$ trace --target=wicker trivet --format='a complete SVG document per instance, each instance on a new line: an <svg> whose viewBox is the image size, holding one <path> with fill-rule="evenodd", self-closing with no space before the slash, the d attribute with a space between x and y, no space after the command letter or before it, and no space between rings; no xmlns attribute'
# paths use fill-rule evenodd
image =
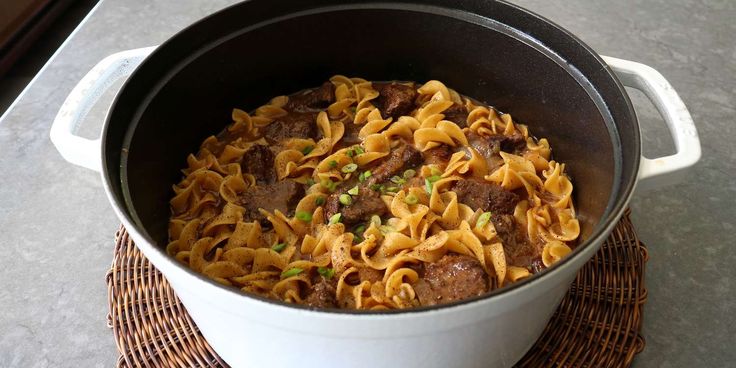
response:
<svg viewBox="0 0 736 368"><path fill-rule="evenodd" d="M642 307L648 295L644 285L644 267L648 257L646 249L638 240L627 212L601 249L581 271L539 340L517 365L523 367L625 367L630 365L635 355L643 350L645 343L639 333L642 317ZM120 354L117 367L227 367L204 339L164 277L155 269L135 246L122 226L116 235L116 244L112 266L106 277L108 285L109 305L108 325L112 328Z"/></svg>

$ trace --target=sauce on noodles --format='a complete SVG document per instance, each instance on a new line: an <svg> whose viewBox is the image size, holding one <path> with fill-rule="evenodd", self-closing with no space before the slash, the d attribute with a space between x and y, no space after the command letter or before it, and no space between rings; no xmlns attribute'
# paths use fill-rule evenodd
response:
<svg viewBox="0 0 736 368"><path fill-rule="evenodd" d="M550 266L570 252L580 232L572 200L573 187L565 172L565 165L552 160L548 140L534 138L525 125L515 123L510 116L462 95L434 80L420 86L410 82L373 82L336 75L321 86L289 96L279 96L250 113L234 108L231 124L219 134L205 139L197 153L189 156L182 181L174 186L167 252L196 271L226 285L279 300L322 308L385 309L439 304L476 296L519 280Z"/></svg>

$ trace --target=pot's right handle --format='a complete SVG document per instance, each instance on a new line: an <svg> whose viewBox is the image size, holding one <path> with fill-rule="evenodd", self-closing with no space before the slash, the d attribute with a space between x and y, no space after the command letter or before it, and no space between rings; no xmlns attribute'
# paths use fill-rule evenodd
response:
<svg viewBox="0 0 736 368"><path fill-rule="evenodd" d="M80 81L74 88L63 103L51 127L50 134L50 139L64 159L70 163L101 172L101 157L100 138L93 140L81 137L75 134L80 123L106 90L119 79L129 75L156 47L145 47L121 52L108 56L92 68Z"/></svg>
<svg viewBox="0 0 736 368"><path fill-rule="evenodd" d="M611 57L603 56L604 61L611 67L621 81L623 85L637 89L644 93L657 109L669 128L676 147L677 152L673 155L651 159L642 156L640 163L637 188L646 189L655 188L679 182L684 176L685 172L701 158L701 147L697 132L691 116L683 102L677 93L667 80L656 70L646 65L635 62Z"/></svg>

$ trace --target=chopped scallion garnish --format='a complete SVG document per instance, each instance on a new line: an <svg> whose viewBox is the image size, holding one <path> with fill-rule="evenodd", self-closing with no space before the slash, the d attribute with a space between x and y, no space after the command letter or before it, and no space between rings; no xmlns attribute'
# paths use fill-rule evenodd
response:
<svg viewBox="0 0 736 368"><path fill-rule="evenodd" d="M427 178L429 181L433 183L441 179L441 176L437 175L434 175Z"/></svg>
<svg viewBox="0 0 736 368"><path fill-rule="evenodd" d="M346 150L346 155L349 157L353 157L355 154L354 150L348 150L347 152Z"/></svg>
<svg viewBox="0 0 736 368"><path fill-rule="evenodd" d="M390 178L390 181L396 184L401 185L405 183L407 181L401 177L397 176L394 176Z"/></svg>
<svg viewBox="0 0 736 368"><path fill-rule="evenodd" d="M277 252L281 252L286 246L286 243L282 243L284 242L280 243L279 243L272 246L271 249Z"/></svg>
<svg viewBox="0 0 736 368"><path fill-rule="evenodd" d="M382 185L376 184L372 184L371 186L370 184L370 189L374 191L381 191Z"/></svg>
<svg viewBox="0 0 736 368"><path fill-rule="evenodd" d="M302 211L297 211L295 217L300 220L306 222L308 222L312 220L312 214L308 212Z"/></svg>
<svg viewBox="0 0 736 368"><path fill-rule="evenodd" d="M341 194L339 197L339 202L346 206L350 205L352 202L352 197L348 194Z"/></svg>
<svg viewBox="0 0 736 368"><path fill-rule="evenodd" d="M359 194L359 188L360 187L356 186L347 191L349 195L355 196Z"/></svg>
<svg viewBox="0 0 736 368"><path fill-rule="evenodd" d="M386 190L388 192L394 193L398 191L399 189L399 188L395 186L390 186L392 187L387 187Z"/></svg>
<svg viewBox="0 0 736 368"><path fill-rule="evenodd" d="M438 167L432 166L430 170L431 174L431 175L436 176L440 176L442 173L442 171L437 168Z"/></svg>
<svg viewBox="0 0 736 368"><path fill-rule="evenodd" d="M365 153L364 149L360 146L356 146L354 149L356 154L359 155Z"/></svg>
<svg viewBox="0 0 736 368"><path fill-rule="evenodd" d="M306 180L306 185L310 187L315 184L315 181L311 178L310 178Z"/></svg>
<svg viewBox="0 0 736 368"><path fill-rule="evenodd" d="M412 205L418 203L418 199L416 195L412 194L408 194L404 199L405 203Z"/></svg>
<svg viewBox="0 0 736 368"><path fill-rule="evenodd" d="M355 228L354 233L358 235L362 235L364 232L366 228L365 225L359 225L359 226Z"/></svg>
<svg viewBox="0 0 736 368"><path fill-rule="evenodd" d="M336 160L331 160L328 162L328 166L331 168L336 168L338 164Z"/></svg>
<svg viewBox="0 0 736 368"><path fill-rule="evenodd" d="M319 274L325 278L327 279L331 279L334 275L335 274L335 270L332 268L323 267L319 267L317 270L318 274Z"/></svg>
<svg viewBox="0 0 736 368"><path fill-rule="evenodd" d="M298 275L299 274L304 270L300 268L292 268L290 269L285 271L281 273L281 278L287 278Z"/></svg>
<svg viewBox="0 0 736 368"><path fill-rule="evenodd" d="M315 204L318 206L320 206L324 204L325 202L325 198L320 196L315 199Z"/></svg>
<svg viewBox="0 0 736 368"><path fill-rule="evenodd" d="M309 146L304 147L301 152L305 155L307 155L313 151L315 147L313 145L309 145Z"/></svg>
<svg viewBox="0 0 736 368"><path fill-rule="evenodd" d="M479 217L476 223L476 228L481 228L488 224L490 220L491 216L491 212L483 212Z"/></svg>
<svg viewBox="0 0 736 368"><path fill-rule="evenodd" d="M329 220L329 224L336 224L340 222L342 217L341 213L336 213L330 217Z"/></svg>
<svg viewBox="0 0 736 368"><path fill-rule="evenodd" d="M350 163L342 167L341 171L344 173L351 173L356 171L358 167L357 164L353 163Z"/></svg>
<svg viewBox="0 0 736 368"><path fill-rule="evenodd" d="M432 192L432 188L433 186L431 181L427 178L425 178L425 189L428 194L431 194Z"/></svg>
<svg viewBox="0 0 736 368"><path fill-rule="evenodd" d="M380 216L376 215L373 215L371 218L371 223L375 225L380 227L382 222Z"/></svg>
<svg viewBox="0 0 736 368"><path fill-rule="evenodd" d="M416 174L416 171L412 169L407 169L403 174L403 178L408 180L409 179L413 178Z"/></svg>

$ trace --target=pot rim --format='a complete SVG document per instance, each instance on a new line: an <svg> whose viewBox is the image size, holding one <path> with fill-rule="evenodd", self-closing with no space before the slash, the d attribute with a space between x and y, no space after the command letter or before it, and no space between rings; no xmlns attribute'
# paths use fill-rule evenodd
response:
<svg viewBox="0 0 736 368"><path fill-rule="evenodd" d="M245 293L237 289L220 284L186 267L173 259L144 232L140 230L136 220L122 208L135 212L134 208L128 208L126 201L116 196L108 174L110 170L120 170L120 165L107 167L107 136L110 118L127 86L135 77L140 67L147 63L146 59L123 84L109 108L103 125L101 146L102 162L101 176L106 194L116 214L133 238L146 240L135 243L157 268L175 267L184 272L189 280L207 288L214 286L217 290L239 297L297 311L318 313L324 315L363 316L396 316L424 314L430 312L455 310L459 307L498 299L502 296L524 291L565 268L570 267L592 247L597 248L604 242L625 210L637 182L635 178L625 183L614 179L607 206L589 238L577 245L570 254L552 266L525 279L481 295L448 303L403 309L383 310L327 309L310 307L267 298L259 295ZM559 64L564 62L563 58L540 42L529 42L535 39L530 35L487 16L457 9L413 3L372 3L318 6L306 11L293 12L248 26L223 38L212 42L206 49L193 52L197 56L239 34L281 21L303 16L335 11L346 11L360 9L405 10L453 17L465 21L470 16L488 23L500 24L505 27L506 34L550 56ZM505 1L494 0L499 4L524 13L552 27L571 40L606 72L615 84L623 98L629 114L638 127L638 120L629 97L617 76L596 52L576 36L557 24L536 13ZM192 32L201 24L245 3L237 3L222 9L195 22L173 35L153 51L149 58L154 58L174 40ZM638 171L641 156L640 133L637 128L634 134L636 151L632 155L632 170ZM616 155L614 178L619 178L623 175L620 160ZM613 118L604 110L602 114L606 124L613 124ZM614 154L621 151L621 146L614 142ZM581 73L572 77L587 79ZM588 93L598 91L592 86ZM613 131L612 138L618 138Z"/></svg>

